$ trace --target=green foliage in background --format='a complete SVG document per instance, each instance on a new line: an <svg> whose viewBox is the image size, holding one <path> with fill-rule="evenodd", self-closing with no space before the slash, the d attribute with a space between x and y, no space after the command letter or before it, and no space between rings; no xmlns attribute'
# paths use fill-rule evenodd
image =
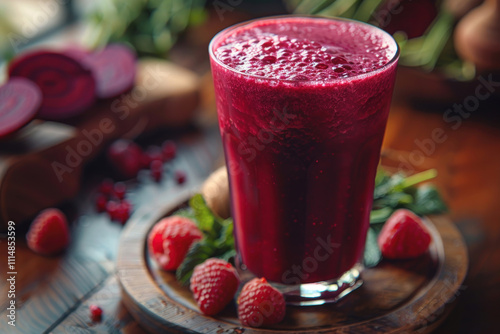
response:
<svg viewBox="0 0 500 334"><path fill-rule="evenodd" d="M4 4L0 2L0 62L3 60L7 60L11 58L14 54L14 50L11 45L10 40L12 34L18 33L14 27L12 23L12 18L13 17L9 16Z"/></svg>
<svg viewBox="0 0 500 334"><path fill-rule="evenodd" d="M189 26L199 24L205 20L206 14L204 7L206 0L102 0L96 1L87 16L89 27L85 43L92 47L97 47L112 42L120 42L128 44L134 48L139 56L151 56L164 57L182 32Z"/></svg>
<svg viewBox="0 0 500 334"><path fill-rule="evenodd" d="M451 78L459 80L471 80L475 74L474 65L464 62L458 58L453 46L453 30L456 23L455 17L445 9L444 3L439 2L441 6L437 16L422 36L408 39L404 32L397 32L393 35L400 47L401 53L399 63L409 67L418 67L425 71L438 70ZM390 0L285 0L290 11L299 14L311 14L332 17L344 17L370 23L379 27L378 22L375 18L378 10Z"/></svg>

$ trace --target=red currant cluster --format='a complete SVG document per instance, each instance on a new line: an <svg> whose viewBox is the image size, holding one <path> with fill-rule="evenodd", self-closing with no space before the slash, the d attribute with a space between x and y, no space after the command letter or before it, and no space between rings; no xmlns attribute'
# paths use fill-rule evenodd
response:
<svg viewBox="0 0 500 334"><path fill-rule="evenodd" d="M113 180L106 179L99 185L99 193L96 199L96 208L98 212L106 212L111 220L119 222L124 225L129 218L132 210L132 205L129 201L125 199L126 193L126 185L122 182L113 183Z"/></svg>
<svg viewBox="0 0 500 334"><path fill-rule="evenodd" d="M170 162L175 158L177 149L175 143L170 140L165 141L161 146L149 146L145 151L138 145L134 142L129 140L121 139L114 142L110 147L108 151L108 159L116 171L124 178L132 178L136 177L141 169L149 169L151 177L157 182L161 181L164 175L164 164ZM175 181L179 184L183 184L186 179L186 174L181 171L175 171L174 175Z"/></svg>
<svg viewBox="0 0 500 334"><path fill-rule="evenodd" d="M150 174L155 182L160 182L164 175L165 164L173 160L176 156L177 148L174 142L170 140L165 141L161 146L149 146L145 151L133 141L124 139L119 139L112 143L108 150L107 155L108 160L120 177L129 179L136 177L141 169L149 169ZM114 183L112 180L106 179L101 183L96 200L96 208L98 212L106 212L111 220L125 224L129 218L132 210L132 204L125 198L127 189L125 183L121 182ZM175 182L180 185L186 182L186 173L177 169L174 173Z"/></svg>

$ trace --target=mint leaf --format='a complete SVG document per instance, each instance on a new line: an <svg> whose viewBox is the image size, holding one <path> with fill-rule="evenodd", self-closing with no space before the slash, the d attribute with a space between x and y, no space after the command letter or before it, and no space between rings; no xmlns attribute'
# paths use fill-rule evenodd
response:
<svg viewBox="0 0 500 334"><path fill-rule="evenodd" d="M411 208L416 214L421 215L438 214L442 213L447 212L447 207L435 186L430 184L426 184L418 188L414 196L415 200Z"/></svg>
<svg viewBox="0 0 500 334"><path fill-rule="evenodd" d="M370 214L370 224L380 224L385 222L393 212L394 211L393 209L388 207L384 207L384 208L372 210Z"/></svg>
<svg viewBox="0 0 500 334"><path fill-rule="evenodd" d="M214 256L213 255L215 248L212 241L207 239L203 239L202 241L194 243L190 248L184 260L179 267L176 272L176 277L178 281L182 284L188 284L192 274L195 266L203 262L209 258Z"/></svg>
<svg viewBox="0 0 500 334"><path fill-rule="evenodd" d="M194 220L204 235L202 240L192 245L184 260L176 271L176 276L179 282L183 284L188 284L195 266L202 263L209 258L216 257L229 261L236 255L234 238L233 233L233 223L232 218L223 220L215 215L207 205L201 194L196 194L189 200L190 208L179 210L180 214L190 218Z"/></svg>
<svg viewBox="0 0 500 334"><path fill-rule="evenodd" d="M229 262L234 265L234 259L236 256L236 250L233 248L224 253L217 257Z"/></svg>
<svg viewBox="0 0 500 334"><path fill-rule="evenodd" d="M207 236L213 238L217 238L222 228L221 220L215 216L211 210L207 205L202 195L200 194L196 194L190 199L189 204L194 213L194 216L200 230Z"/></svg>
<svg viewBox="0 0 500 334"><path fill-rule="evenodd" d="M183 208L176 211L171 215L176 216L180 216L188 218L196 222L196 218L194 214L194 211L189 207L187 208Z"/></svg>
<svg viewBox="0 0 500 334"><path fill-rule="evenodd" d="M234 230L232 218L227 218L229 219L224 220L222 226L223 224L220 234L219 238L216 241L216 245L221 248L223 247L230 248L234 248L234 241L233 228Z"/></svg>
<svg viewBox="0 0 500 334"><path fill-rule="evenodd" d="M364 263L365 267L370 268L376 266L381 260L382 256L377 240L378 234L380 230L370 227L368 230L365 247L364 254Z"/></svg>

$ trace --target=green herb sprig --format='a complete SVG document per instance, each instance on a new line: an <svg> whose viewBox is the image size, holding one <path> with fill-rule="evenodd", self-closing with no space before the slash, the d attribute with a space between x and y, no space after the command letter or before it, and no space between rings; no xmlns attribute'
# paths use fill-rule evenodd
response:
<svg viewBox="0 0 500 334"><path fill-rule="evenodd" d="M208 259L214 257L223 259L230 262L236 254L234 243L232 218L222 219L214 214L208 206L201 194L196 194L189 200L189 208L179 210L173 215L180 215L191 219L196 222L204 237L201 241L192 245L187 254L184 260L176 271L177 280L183 284L188 284L190 278L192 274L194 267Z"/></svg>

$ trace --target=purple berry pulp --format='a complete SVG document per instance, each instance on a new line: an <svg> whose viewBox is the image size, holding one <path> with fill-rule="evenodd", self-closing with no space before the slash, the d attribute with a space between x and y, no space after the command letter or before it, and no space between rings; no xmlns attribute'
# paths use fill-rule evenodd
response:
<svg viewBox="0 0 500 334"><path fill-rule="evenodd" d="M393 89L398 52L396 42L387 34L376 28L354 21L292 16L257 20L225 30L213 39L210 49L220 127L228 169L237 248L244 263L255 275L286 284L317 282L337 278L352 267L362 257L373 196L374 180Z"/></svg>

